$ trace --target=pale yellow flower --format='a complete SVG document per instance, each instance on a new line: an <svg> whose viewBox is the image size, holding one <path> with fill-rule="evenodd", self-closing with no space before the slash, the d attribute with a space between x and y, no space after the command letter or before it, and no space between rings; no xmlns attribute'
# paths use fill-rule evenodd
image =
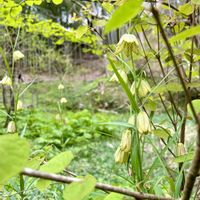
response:
<svg viewBox="0 0 200 200"><path fill-rule="evenodd" d="M14 61L20 60L20 59L24 58L24 55L21 51L17 50L15 52L14 50L13 57Z"/></svg>
<svg viewBox="0 0 200 200"><path fill-rule="evenodd" d="M115 153L115 157L114 155L115 159L115 162L121 164L126 163L128 161L129 153L124 151L120 149L120 146Z"/></svg>
<svg viewBox="0 0 200 200"><path fill-rule="evenodd" d="M21 100L18 100L17 105L17 110L22 110L23 108L23 104Z"/></svg>
<svg viewBox="0 0 200 200"><path fill-rule="evenodd" d="M125 152L130 152L131 148L132 141L132 137L131 130L128 129L126 130L122 133L122 137L120 147L121 150Z"/></svg>
<svg viewBox="0 0 200 200"><path fill-rule="evenodd" d="M128 123L134 126L135 126L135 122L136 118L135 115L131 115L128 120Z"/></svg>
<svg viewBox="0 0 200 200"><path fill-rule="evenodd" d="M12 82L11 78L6 75L5 75L1 81L0 82L3 86L4 85L12 86Z"/></svg>
<svg viewBox="0 0 200 200"><path fill-rule="evenodd" d="M178 143L177 146L177 156L185 155L186 154L186 150L184 144L182 143Z"/></svg>
<svg viewBox="0 0 200 200"><path fill-rule="evenodd" d="M64 85L63 84L59 84L58 86L58 90L63 90L64 89Z"/></svg>
<svg viewBox="0 0 200 200"><path fill-rule="evenodd" d="M115 53L117 54L123 52L124 52L127 57L129 57L131 54L132 53L138 54L139 52L139 47L138 47L139 45L136 37L132 34L124 34L120 39L120 40L117 45L116 51Z"/></svg>
<svg viewBox="0 0 200 200"><path fill-rule="evenodd" d="M67 99L63 97L63 98L60 99L60 103L63 104L63 103L67 103Z"/></svg>
<svg viewBox="0 0 200 200"><path fill-rule="evenodd" d="M14 121L10 121L8 124L7 128L7 132L10 133L15 133L16 131L16 125Z"/></svg>
<svg viewBox="0 0 200 200"><path fill-rule="evenodd" d="M147 134L152 131L152 126L148 116L147 115L144 111L140 111L138 115L137 116L137 121L136 119L137 123L137 128L140 134L141 133Z"/></svg>
<svg viewBox="0 0 200 200"><path fill-rule="evenodd" d="M118 70L118 72L126 84L128 82L128 78L126 73L124 73L126 72L122 70ZM110 81L114 81L119 82L118 78L117 78L116 74L113 74L111 78L110 77Z"/></svg>
<svg viewBox="0 0 200 200"><path fill-rule="evenodd" d="M135 82L132 83L130 90L133 95L135 95L135 90L139 91L138 92L138 96L141 97L145 97L151 90L151 88L148 82L147 81L142 79L139 83L135 85Z"/></svg>

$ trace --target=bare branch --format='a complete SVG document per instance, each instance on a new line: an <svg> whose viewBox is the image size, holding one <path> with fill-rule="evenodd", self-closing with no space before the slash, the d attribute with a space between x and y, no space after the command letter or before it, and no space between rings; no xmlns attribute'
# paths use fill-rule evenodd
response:
<svg viewBox="0 0 200 200"><path fill-rule="evenodd" d="M136 192L126 189L101 183L96 183L95 189L96 188L105 191L113 192L122 194L133 197L137 199L141 199L156 200L173 200L172 198L162 197L157 196L155 195L137 192ZM80 182L82 180L77 178L65 176L54 174L52 174L35 170L27 168L26 168L20 173L23 175L29 176L32 177L45 179L59 182L64 183Z"/></svg>

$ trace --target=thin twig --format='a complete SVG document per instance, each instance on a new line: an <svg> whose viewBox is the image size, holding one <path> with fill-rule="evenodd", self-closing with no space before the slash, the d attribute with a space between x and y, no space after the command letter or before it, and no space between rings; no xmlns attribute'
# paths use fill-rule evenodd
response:
<svg viewBox="0 0 200 200"><path fill-rule="evenodd" d="M122 194L133 197L137 199L141 199L156 200L173 200L172 198L164 197L160 197L155 195L137 192L136 192L126 189L110 185L101 183L96 183L95 189L96 188L105 191L113 192ZM46 172L43 172L27 168L26 168L20 173L23 175L24 175L32 177L45 179L63 183L81 182L81 179L76 178L72 177L64 176L55 174L51 174Z"/></svg>

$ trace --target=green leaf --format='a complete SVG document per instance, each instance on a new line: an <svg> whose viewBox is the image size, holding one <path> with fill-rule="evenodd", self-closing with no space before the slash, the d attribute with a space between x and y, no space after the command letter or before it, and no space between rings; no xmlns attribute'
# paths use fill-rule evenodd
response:
<svg viewBox="0 0 200 200"><path fill-rule="evenodd" d="M170 136L170 134L169 130L163 129L155 129L157 130L153 130L153 134L161 138L166 139Z"/></svg>
<svg viewBox="0 0 200 200"><path fill-rule="evenodd" d="M0 153L1 157L0 162L0 185L4 184L10 178L13 176L18 174L26 165L29 155L29 146L28 142L24 139L19 138L17 135L3 135L1 136L0 137Z"/></svg>
<svg viewBox="0 0 200 200"><path fill-rule="evenodd" d="M35 4L36 5L40 5L42 2L42 0L26 0L25 3L29 6L33 6Z"/></svg>
<svg viewBox="0 0 200 200"><path fill-rule="evenodd" d="M193 106L197 114L199 114L200 112L200 99L196 99L192 101ZM189 104L187 106L188 112L192 117L193 115L193 114Z"/></svg>
<svg viewBox="0 0 200 200"><path fill-rule="evenodd" d="M192 27L184 31L183 31L180 33L174 36L169 39L170 43L171 43L181 40L185 40L187 38L191 37L200 33L200 25L198 26Z"/></svg>
<svg viewBox="0 0 200 200"><path fill-rule="evenodd" d="M62 0L52 0L52 2L56 5L58 5L62 3L64 1Z"/></svg>
<svg viewBox="0 0 200 200"><path fill-rule="evenodd" d="M110 194L106 196L104 200L123 200L124 196L122 194L114 193L110 193Z"/></svg>
<svg viewBox="0 0 200 200"><path fill-rule="evenodd" d="M192 3L198 5L200 5L200 0L191 0Z"/></svg>
<svg viewBox="0 0 200 200"><path fill-rule="evenodd" d="M156 86L154 90L153 88L153 93L164 93L169 91L174 92L184 91L183 90L182 85L180 83L172 82L173 83L169 83L164 85Z"/></svg>
<svg viewBox="0 0 200 200"><path fill-rule="evenodd" d="M105 33L107 33L115 29L120 27L127 22L137 15L140 11L141 9L141 5L143 1L144 0L127 0L126 2L119 7L117 9L113 14L107 23L105 27Z"/></svg>
<svg viewBox="0 0 200 200"><path fill-rule="evenodd" d="M80 38L87 32L88 28L87 26L79 26L77 30L76 31L76 38L79 39Z"/></svg>
<svg viewBox="0 0 200 200"><path fill-rule="evenodd" d="M80 182L76 182L69 184L71 185L66 186L65 189L63 193L63 198L66 200L81 200L88 196L94 189L95 188L96 180L93 176L88 175L83 179L84 180Z"/></svg>
<svg viewBox="0 0 200 200"><path fill-rule="evenodd" d="M107 12L111 12L113 9L113 5L109 2L104 2L103 1L102 6Z"/></svg>
<svg viewBox="0 0 200 200"><path fill-rule="evenodd" d="M59 154L53 158L45 164L40 167L40 171L52 173L58 173L64 170L70 163L73 158L73 154L69 151L67 151ZM44 190L49 186L51 181L41 179L41 180L38 181L36 186L39 190L43 191Z"/></svg>
<svg viewBox="0 0 200 200"><path fill-rule="evenodd" d="M22 10L22 6L18 5L19 6L16 6L12 8L11 9L11 16L14 17L20 14Z"/></svg>
<svg viewBox="0 0 200 200"><path fill-rule="evenodd" d="M179 6L179 8L178 8L180 12L186 15L191 15L194 11L194 4L193 6L190 2L188 3L187 3L183 5Z"/></svg>
<svg viewBox="0 0 200 200"><path fill-rule="evenodd" d="M194 156L194 152L189 152L188 154L182 155L175 158L174 157L174 162L180 163L183 162L191 161L192 160Z"/></svg>
<svg viewBox="0 0 200 200"><path fill-rule="evenodd" d="M145 105L145 109L151 111L156 111L156 109L157 105L155 101L149 100Z"/></svg>

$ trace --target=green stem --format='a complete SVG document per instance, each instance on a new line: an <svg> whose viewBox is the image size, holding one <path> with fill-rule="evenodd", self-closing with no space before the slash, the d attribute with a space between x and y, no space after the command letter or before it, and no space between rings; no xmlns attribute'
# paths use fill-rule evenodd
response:
<svg viewBox="0 0 200 200"><path fill-rule="evenodd" d="M24 191L24 181L23 176L24 175L20 174L20 192L21 200L24 200L25 196Z"/></svg>

